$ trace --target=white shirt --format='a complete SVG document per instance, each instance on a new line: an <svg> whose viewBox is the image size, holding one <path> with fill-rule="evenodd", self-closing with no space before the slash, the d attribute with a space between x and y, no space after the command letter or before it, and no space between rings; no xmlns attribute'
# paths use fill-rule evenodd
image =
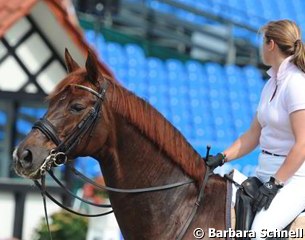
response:
<svg viewBox="0 0 305 240"><path fill-rule="evenodd" d="M305 74L292 63L290 62L291 56L283 61L280 66L277 75L272 68L267 71L268 75L271 77L265 85L263 89L257 111L258 120L262 128L260 139L260 148L275 154L287 155L294 144L295 140L290 123L289 114L297 110L305 109ZM277 83L278 86L277 91L272 101L270 101L275 89Z"/></svg>

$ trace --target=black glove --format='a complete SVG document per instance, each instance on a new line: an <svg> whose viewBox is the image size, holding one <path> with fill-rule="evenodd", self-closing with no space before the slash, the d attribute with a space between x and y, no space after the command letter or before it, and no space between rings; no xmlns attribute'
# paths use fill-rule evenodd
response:
<svg viewBox="0 0 305 240"><path fill-rule="evenodd" d="M259 188L258 192L255 197L254 201L253 210L256 211L260 211L263 207L266 211L268 209L273 199L278 192L278 191L284 186L280 184L276 184L275 181L276 181L274 177L271 177L269 181L265 183Z"/></svg>
<svg viewBox="0 0 305 240"><path fill-rule="evenodd" d="M211 168L209 169L213 170L219 166L222 166L224 164L225 160L225 155L221 153L216 154L215 156L211 155L208 156L208 159L206 159L206 164Z"/></svg>

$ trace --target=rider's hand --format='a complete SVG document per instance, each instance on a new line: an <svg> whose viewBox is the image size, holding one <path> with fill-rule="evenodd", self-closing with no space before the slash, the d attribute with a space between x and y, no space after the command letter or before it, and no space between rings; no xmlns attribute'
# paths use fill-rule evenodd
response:
<svg viewBox="0 0 305 240"><path fill-rule="evenodd" d="M209 155L207 160L206 158L206 164L211 168L209 169L213 170L219 166L222 166L224 164L226 156L225 158L225 155L223 153L219 153L215 155Z"/></svg>
<svg viewBox="0 0 305 240"><path fill-rule="evenodd" d="M266 211L268 209L273 199L278 192L283 186L284 185L278 184L277 185L274 177L271 177L269 181L263 184L259 189L255 197L254 202L254 206L253 204L254 211L260 211L263 207Z"/></svg>

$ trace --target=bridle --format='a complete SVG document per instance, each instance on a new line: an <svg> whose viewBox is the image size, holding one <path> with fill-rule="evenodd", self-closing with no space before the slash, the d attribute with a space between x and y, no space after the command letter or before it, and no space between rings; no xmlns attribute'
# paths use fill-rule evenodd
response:
<svg viewBox="0 0 305 240"><path fill-rule="evenodd" d="M44 208L48 229L49 225L48 221L45 195L56 204L62 208L74 214L87 217L96 217L106 215L112 213L113 210L99 214L86 214L77 212L63 205L49 194L46 189L45 182L45 175L47 171L50 175L59 186L63 188L65 192L71 195L81 201L94 206L106 208L111 208L111 205L94 203L81 198L65 187L53 173L52 168L66 164L66 165L73 173L84 181L89 183L100 189L112 192L133 194L144 193L167 190L194 183L194 180L190 180L176 183L153 187L133 189L122 189L99 185L78 171L69 163L67 163L68 155L78 144L83 137L90 131L90 135L94 128L97 119L100 115L102 111L102 104L105 100L108 83L104 78L104 83L102 84L99 92L96 91L84 85L72 84L70 85L89 92L97 97L97 100L94 105L79 123L75 127L69 135L62 141L59 137L55 127L45 116L33 124L33 129L39 130L50 140L57 146L50 151L40 168L41 178L41 183L37 180L34 181L36 186L40 189L43 198ZM195 204L190 214L178 236L176 239L179 240L183 238L195 215L204 195L204 190L207 183L208 179L212 172L206 164L206 172ZM209 157L209 146L208 148L206 157ZM52 239L51 234L49 229L50 238Z"/></svg>
<svg viewBox="0 0 305 240"><path fill-rule="evenodd" d="M62 141L60 139L56 130L54 126L45 116L33 124L33 129L37 129L41 131L44 135L54 143L57 147L51 150L48 156L40 168L42 174L44 171L48 170L52 167L52 163L55 166L59 166L65 164L67 161L67 156L74 148L80 141L87 131L91 128L91 131L93 131L94 124L101 111L101 105L105 99L106 91L108 87L108 82L105 80L102 86L100 92L98 92L88 87L82 85L74 84L69 85L88 91L96 96L97 100L92 108L88 112L84 117L75 127L69 135Z"/></svg>

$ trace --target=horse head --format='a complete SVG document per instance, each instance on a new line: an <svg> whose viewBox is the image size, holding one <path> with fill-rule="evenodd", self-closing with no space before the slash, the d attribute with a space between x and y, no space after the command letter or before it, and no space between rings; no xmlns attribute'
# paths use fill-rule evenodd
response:
<svg viewBox="0 0 305 240"><path fill-rule="evenodd" d="M68 74L57 86L47 99L49 103L48 110L42 119L35 123L31 131L15 150L13 155L15 172L21 176L33 179L39 179L43 171L55 165L64 164L67 159L71 159L77 156L88 155L93 155L97 149L97 134L95 130L99 125L103 125L103 130L99 130L98 137L99 146L103 145L106 141L108 133L108 123L104 117L104 112L101 111L106 92L107 82L99 71L97 60L93 52L89 51L86 63L85 68L81 68L73 59L67 49L65 53L65 58Z"/></svg>

